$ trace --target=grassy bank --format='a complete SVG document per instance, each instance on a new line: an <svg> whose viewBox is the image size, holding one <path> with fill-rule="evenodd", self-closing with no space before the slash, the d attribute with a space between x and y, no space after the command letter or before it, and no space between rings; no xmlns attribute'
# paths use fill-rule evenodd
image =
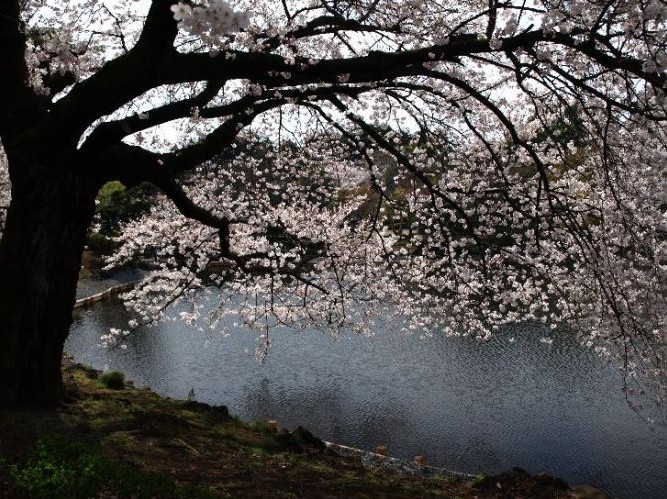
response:
<svg viewBox="0 0 667 499"><path fill-rule="evenodd" d="M367 470L358 458L337 456L306 431L273 431L261 422L244 423L228 415L226 409L161 397L147 390L136 389L113 376L102 377L99 372L67 361L64 370L69 398L58 411L0 413L0 497L98 497L102 498L131 497L147 498L268 497L285 498L308 497L447 497L451 498L496 497L585 497L559 480L545 476L532 477L517 470L492 477L458 478L420 478L382 469Z"/></svg>

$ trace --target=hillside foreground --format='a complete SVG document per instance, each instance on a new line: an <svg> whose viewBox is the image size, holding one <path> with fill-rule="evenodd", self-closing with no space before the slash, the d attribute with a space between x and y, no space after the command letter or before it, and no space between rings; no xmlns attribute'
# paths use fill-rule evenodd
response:
<svg viewBox="0 0 667 499"><path fill-rule="evenodd" d="M340 457L306 430L273 430L261 422L243 422L227 413L227 409L190 401L179 401L159 396L147 389L137 389L129 383L103 377L102 373L66 358L63 364L68 393L67 401L56 411L0 412L0 498L36 497L161 498L253 497L302 498L368 497L527 498L597 498L606 496L589 487L570 488L564 481L545 475L532 476L517 468L494 476L417 476L383 468L366 468L359 457Z"/></svg>

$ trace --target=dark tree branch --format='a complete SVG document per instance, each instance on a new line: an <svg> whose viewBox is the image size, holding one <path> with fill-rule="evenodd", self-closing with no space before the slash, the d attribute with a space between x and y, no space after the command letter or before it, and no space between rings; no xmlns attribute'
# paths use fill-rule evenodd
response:
<svg viewBox="0 0 667 499"><path fill-rule="evenodd" d="M534 30L504 39L499 49L491 49L488 41L471 34L458 35L451 38L448 43L419 49L394 52L371 52L367 55L342 59L324 60L311 65L307 59L297 59L294 64L288 64L281 56L274 54L235 52L226 52L214 57L209 54L174 54L161 77L163 83L179 83L185 81L193 81L217 79L248 79L271 86L334 82L342 75L349 75L350 82L362 82L375 81L394 77L421 74L420 69L423 64L435 61L456 61L460 57L483 53L514 51L520 48L531 47L540 42L548 42L569 47L584 54L608 69L615 70L625 70L661 88L665 82L665 76L643 70L641 60L625 57L612 57L597 49L592 42L580 43L573 35L583 34L575 31L572 36L561 33L545 33L540 30ZM289 73L290 77L285 81L281 74Z"/></svg>
<svg viewBox="0 0 667 499"><path fill-rule="evenodd" d="M248 108L248 112L241 113L225 122L215 129L199 142L181 149L173 153L164 154L160 156L160 162L167 168L171 170L177 175L189 170L211 159L223 149L233 144L240 130L252 122L257 115L286 103L284 99L275 99L262 102Z"/></svg>
<svg viewBox="0 0 667 499"><path fill-rule="evenodd" d="M120 40L121 46L124 52L126 53L130 50L127 45L125 36L123 32L121 23L118 17L104 4L102 4L102 7L113 20L115 25L118 32L116 36Z"/></svg>
<svg viewBox="0 0 667 499"><path fill-rule="evenodd" d="M117 143L124 137L140 131L191 115L194 108L199 108L208 104L217 94L222 86L216 82L209 82L203 91L191 98L167 104L148 111L142 115L135 114L123 119L100 124L88 138L82 148L82 152L89 154L94 154Z"/></svg>
<svg viewBox="0 0 667 499"><path fill-rule="evenodd" d="M488 12L488 21L486 29L486 35L487 39L491 39L494 33L496 25L497 17L497 11L498 9L497 0L488 0L489 9Z"/></svg>
<svg viewBox="0 0 667 499"><path fill-rule="evenodd" d="M160 155L147 151L140 147L124 144L120 144L113 149L113 154L108 155L105 161L114 163L121 161L127 165L132 164L131 170L126 167L124 176L120 171L119 179L127 185L133 185L139 182L147 181L161 190L175 205L184 216L196 220L205 225L222 230L224 228L228 229L229 220L219 217L196 205L186 194L176 180L176 174L168 167L161 163Z"/></svg>
<svg viewBox="0 0 667 499"><path fill-rule="evenodd" d="M145 55L153 57L173 50L173 44L178 32L178 25L170 9L172 5L177 2L174 0L153 0L141 34L133 50L144 53Z"/></svg>
<svg viewBox="0 0 667 499"><path fill-rule="evenodd" d="M177 31L177 25L169 8L171 0L155 0L152 5L143 31L136 45L131 51L108 64L92 77L76 86L71 93L53 106L52 119L56 134L70 133L61 139L74 143L86 127L96 119L111 112L149 89L162 84L174 84L196 81L217 81L221 83L233 79L246 79L272 87L279 87L318 83L336 83L344 74L350 83L369 82L404 76L423 74L421 65L433 61L453 61L462 56L492 52L487 39L480 40L474 35L459 35L451 37L448 43L420 49L392 53L372 52L365 56L321 61L313 64L302 58L290 64L281 56L274 54L225 51L216 56L206 53L179 54L173 48L173 41ZM609 56L596 48L593 42L579 43L573 36L560 33L545 34L539 29L504 39L498 52L510 52L521 47L531 47L540 42L552 42L578 50L609 69L626 70L662 88L666 77L656 73L645 72L639 60ZM341 23L352 30L363 30L367 28L333 15L326 23ZM317 23L305 29L316 29Z"/></svg>
<svg viewBox="0 0 667 499"><path fill-rule="evenodd" d="M141 34L135 46L128 52L109 62L93 75L75 86L69 94L54 104L48 121L49 133L61 143L76 146L84 130L100 117L113 112L123 105L161 83L157 75L168 54L174 52L173 43L179 29L170 9L174 0L153 0Z"/></svg>
<svg viewBox="0 0 667 499"><path fill-rule="evenodd" d="M312 95L321 99L329 98L337 93L344 93L351 96L356 96L371 89L371 87L352 88L340 86L335 86L330 88L303 90L287 90L270 94L271 98L254 103L252 97L248 96L227 106L201 110L201 116L205 118L211 118L228 115L233 110L236 114L214 130L198 143L186 147L176 152L160 155L160 161L165 167L171 169L178 175L197 166L202 163L211 159L223 149L233 144L240 130L251 123L257 116L267 111L281 106L296 99L306 99Z"/></svg>
<svg viewBox="0 0 667 499"><path fill-rule="evenodd" d="M300 89L284 89L268 91L258 95L247 95L233 102L217 106L205 107L217 94L221 86L217 83L209 83L205 89L195 97L167 104L153 109L141 114L135 114L123 119L100 124L90 135L81 148L82 154L91 155L102 152L104 148L113 146L126 136L178 119L192 116L196 107L199 118L205 119L220 118L238 115L252 109L252 106L259 102L278 98L300 100L310 97L316 97L322 99L335 94L344 94L355 98L362 93L372 90L374 86L356 86L334 85L323 87L315 87Z"/></svg>
<svg viewBox="0 0 667 499"><path fill-rule="evenodd" d="M220 229L224 226L228 225L229 221L224 218L219 218L208 211L196 205L187 195L173 178L160 169L155 169L151 183L163 191L176 206L183 215L210 227Z"/></svg>

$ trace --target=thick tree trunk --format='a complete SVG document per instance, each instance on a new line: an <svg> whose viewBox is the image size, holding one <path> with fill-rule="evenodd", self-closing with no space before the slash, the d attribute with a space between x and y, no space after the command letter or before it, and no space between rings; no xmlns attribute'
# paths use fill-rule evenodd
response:
<svg viewBox="0 0 667 499"><path fill-rule="evenodd" d="M70 327L83 246L88 228L94 212L94 200L97 189L93 182L84 179L80 172L61 172L56 175L19 175L12 178L12 199L0 245L0 407L35 406L51 406L61 400L63 394L61 363L64 343Z"/></svg>

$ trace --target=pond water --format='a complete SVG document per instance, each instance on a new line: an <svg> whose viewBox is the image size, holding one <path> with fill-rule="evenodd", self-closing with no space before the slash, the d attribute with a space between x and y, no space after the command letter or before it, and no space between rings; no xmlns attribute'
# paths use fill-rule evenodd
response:
<svg viewBox="0 0 667 499"><path fill-rule="evenodd" d="M176 321L137 330L128 340L126 349L106 349L99 346L99 337L111 327L123 327L128 317L119 302L111 301L77 313L66 348L80 362L125 372L136 384L179 399L193 393L198 401L228 406L230 412L244 419L277 419L282 427L304 426L323 439L368 450L385 443L393 456L409 459L416 454L425 454L431 464L469 473L496 473L518 465L532 473L547 472L574 484L587 483L620 498L662 498L667 492L667 415L664 409L653 410L655 425L649 426L624 402L620 372L568 338L556 336L551 346L538 341L545 333L538 325L516 326L483 345L469 339L437 337L422 339L417 335L402 335L390 317L371 339L351 334L335 338L321 333L278 330L271 333L272 347L264 364L256 359L257 334L227 324L230 336L203 332Z"/></svg>

